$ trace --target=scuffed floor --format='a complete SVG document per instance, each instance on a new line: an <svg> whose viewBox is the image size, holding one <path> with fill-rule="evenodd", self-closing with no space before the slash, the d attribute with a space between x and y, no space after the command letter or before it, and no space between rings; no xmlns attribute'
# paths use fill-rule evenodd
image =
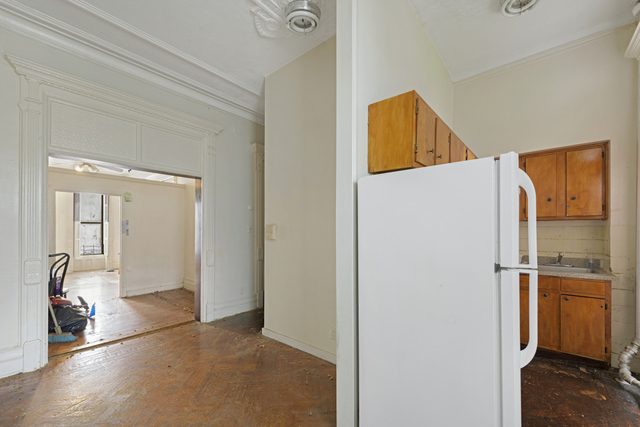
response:
<svg viewBox="0 0 640 427"><path fill-rule="evenodd" d="M640 388L621 384L616 379L617 371L594 368L570 362L540 357L536 357L522 372L522 397L523 427L562 426L613 426L618 427L629 426L640 427Z"/></svg>

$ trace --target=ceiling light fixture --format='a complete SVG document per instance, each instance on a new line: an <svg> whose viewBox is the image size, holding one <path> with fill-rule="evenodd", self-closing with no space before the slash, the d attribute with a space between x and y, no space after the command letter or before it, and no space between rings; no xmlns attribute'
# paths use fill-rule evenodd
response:
<svg viewBox="0 0 640 427"><path fill-rule="evenodd" d="M90 163L83 162L79 162L75 164L74 169L79 172L87 171L91 173L96 173L100 170L94 165ZM100 165L101 168L111 170L118 173L122 173L123 169L117 167L105 165Z"/></svg>
<svg viewBox="0 0 640 427"><path fill-rule="evenodd" d="M503 15L509 17L513 17L518 16L531 9L539 0L501 0L501 7Z"/></svg>
<svg viewBox="0 0 640 427"><path fill-rule="evenodd" d="M300 35L307 35L316 31L319 25L321 13L320 9L314 2L305 0L296 0L290 2L285 9L286 24L288 29L295 34Z"/></svg>

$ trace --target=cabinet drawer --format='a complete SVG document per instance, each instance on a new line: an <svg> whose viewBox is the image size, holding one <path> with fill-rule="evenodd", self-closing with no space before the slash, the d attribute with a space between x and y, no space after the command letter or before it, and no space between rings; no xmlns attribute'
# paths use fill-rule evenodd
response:
<svg viewBox="0 0 640 427"><path fill-rule="evenodd" d="M560 291L560 277L538 275L538 290L551 290ZM529 285L529 275L521 274L520 277L520 287L528 289Z"/></svg>
<svg viewBox="0 0 640 427"><path fill-rule="evenodd" d="M563 293L575 293L597 295L604 296L606 291L606 282L602 281L588 280L575 279L567 278L562 278L561 289Z"/></svg>

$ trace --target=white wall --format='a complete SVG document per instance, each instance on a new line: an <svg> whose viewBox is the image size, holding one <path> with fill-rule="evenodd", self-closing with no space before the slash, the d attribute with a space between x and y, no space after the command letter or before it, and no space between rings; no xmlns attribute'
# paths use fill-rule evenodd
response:
<svg viewBox="0 0 640 427"><path fill-rule="evenodd" d="M122 235L123 268L121 270L121 293L123 297L170 289L182 288L185 268L185 235L187 231L185 221L185 186L181 185L94 174L50 168L49 173L49 194L52 199L54 191L83 192L120 196L126 192L131 193L132 202L122 202L122 220L129 220L130 236ZM119 229L119 224L111 224L114 228Z"/></svg>
<svg viewBox="0 0 640 427"><path fill-rule="evenodd" d="M55 200L50 199L49 208L49 223L52 224L50 228L49 248L49 253L64 253L73 254L74 245L73 198L73 193L59 192L55 192ZM68 271L70 273L74 271L74 257L70 256ZM55 213L51 212L52 204L54 202ZM54 216L54 220L52 220L52 213ZM54 248L50 247L55 244Z"/></svg>
<svg viewBox="0 0 640 427"><path fill-rule="evenodd" d="M213 312L218 316L229 315L255 307L255 297L249 297L253 292L253 237L247 229L253 222L253 214L246 209L253 201L252 178L253 154L251 150L251 143L264 143L264 131L262 126L136 78L89 60L60 51L12 32L0 29L0 113L0 195L3 201L0 211L0 268L3 272L3 280L0 287L6 306L0 313L0 322L5 332L0 335L0 377L22 371L23 367L23 346L27 339L24 321L20 315L21 296L27 288L22 280L21 249L22 240L19 232L21 194L19 190L20 162L20 78L4 58L6 52L78 77L190 115L221 126L225 129L215 137L216 147L215 153L216 173L214 178L216 194L215 217L216 260L213 272L215 276L215 306Z"/></svg>
<svg viewBox="0 0 640 427"><path fill-rule="evenodd" d="M552 252L552 248L563 248L575 256L586 257L583 246L592 245L594 250L607 251L612 271L618 278L613 284L612 303L612 364L617 365L618 354L630 341L634 334L635 232L637 126L638 122L637 99L637 61L622 57L634 30L630 25L617 30L586 39L458 83L454 87L454 121L457 133L481 156L493 156L508 151L525 152L610 139L610 218L608 222L588 221L550 223L541 221L539 235L543 251ZM633 369L640 373L640 363L635 359ZM557 227L563 227L560 235Z"/></svg>
<svg viewBox="0 0 640 427"><path fill-rule="evenodd" d="M335 136L336 41L334 37L266 77L265 166L265 223L277 225L277 239L265 241L265 335L295 341L294 345L304 349L309 346L322 351L315 353L334 361L336 344L332 336L336 323L335 300Z"/></svg>

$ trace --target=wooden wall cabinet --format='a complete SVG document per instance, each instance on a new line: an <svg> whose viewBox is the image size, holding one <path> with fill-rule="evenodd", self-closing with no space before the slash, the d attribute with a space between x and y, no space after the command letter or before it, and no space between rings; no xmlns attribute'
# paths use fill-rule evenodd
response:
<svg viewBox="0 0 640 427"><path fill-rule="evenodd" d="M368 173L375 173L437 165L457 161L477 158L428 105L414 90L373 104L369 105L368 156Z"/></svg>
<svg viewBox="0 0 640 427"><path fill-rule="evenodd" d="M538 347L545 349L574 355L610 363L611 331L611 314L609 309L611 297L611 281L579 279L549 276L539 276L538 305ZM528 275L520 275L520 327L521 343L526 344L529 339L528 330L529 326L528 317Z"/></svg>
<svg viewBox="0 0 640 427"><path fill-rule="evenodd" d="M608 215L607 173L608 155L608 141L597 143L522 154L520 156L520 166L532 179L537 195L536 211L538 220L606 219ZM520 202L520 220L527 220L527 199L525 193L521 191Z"/></svg>

